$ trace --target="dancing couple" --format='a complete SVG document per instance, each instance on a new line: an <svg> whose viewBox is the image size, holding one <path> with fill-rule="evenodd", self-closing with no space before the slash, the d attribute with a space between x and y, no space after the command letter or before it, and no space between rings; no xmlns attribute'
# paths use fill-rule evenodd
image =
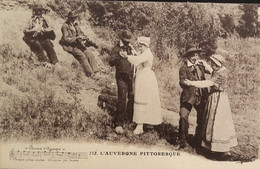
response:
<svg viewBox="0 0 260 169"><path fill-rule="evenodd" d="M180 85L183 89L181 94L180 105L179 135L179 144L180 148L184 148L188 139L188 130L189 126L188 117L193 106L197 112L197 125L194 136L191 143L196 147L203 147L215 156L218 156L223 159L227 159L227 157L231 157L230 148L238 145L228 96L226 92L228 71L225 65L225 58L221 55L215 54L209 57L210 65L205 61L200 59L200 54L201 50L193 46L189 46L186 51L183 64L179 71ZM205 79L205 73L211 74L211 79Z"/></svg>
<svg viewBox="0 0 260 169"><path fill-rule="evenodd" d="M129 31L125 30L119 34L120 40L118 44L114 48L112 51L112 58L109 62L111 66L116 66L116 78L118 89L118 96L117 111L115 119L115 130L117 134L122 134L124 131L124 126L128 123L135 122L137 125L134 131L134 134L141 134L144 132L143 128L144 124L152 125L158 125L162 122L161 107L158 86L156 78L155 73L151 70L153 62L153 55L150 49L150 37L137 37L137 49L134 49L133 45L135 40L134 35Z"/></svg>

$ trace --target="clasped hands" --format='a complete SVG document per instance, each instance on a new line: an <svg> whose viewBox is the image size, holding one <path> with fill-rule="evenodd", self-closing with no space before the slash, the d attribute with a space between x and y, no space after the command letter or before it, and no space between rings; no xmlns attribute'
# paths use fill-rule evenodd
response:
<svg viewBox="0 0 260 169"><path fill-rule="evenodd" d="M86 43L88 39L88 38L82 35L78 35L80 36L76 36L74 39L74 41L81 42L82 43Z"/></svg>
<svg viewBox="0 0 260 169"><path fill-rule="evenodd" d="M119 54L120 56L127 59L128 57L127 52L125 51L120 51Z"/></svg>
<svg viewBox="0 0 260 169"><path fill-rule="evenodd" d="M188 86L192 86L193 84L193 82L191 80L187 79L186 78L183 82L183 84L187 85Z"/></svg>
<svg viewBox="0 0 260 169"><path fill-rule="evenodd" d="M83 36L84 35L80 35L76 37L76 39L83 40L87 40L87 37Z"/></svg>

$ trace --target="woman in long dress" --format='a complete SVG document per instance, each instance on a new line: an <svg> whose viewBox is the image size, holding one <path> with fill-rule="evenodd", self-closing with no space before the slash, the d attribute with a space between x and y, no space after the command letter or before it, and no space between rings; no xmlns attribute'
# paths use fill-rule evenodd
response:
<svg viewBox="0 0 260 169"><path fill-rule="evenodd" d="M134 131L134 134L143 134L143 124L158 125L162 122L161 108L161 104L160 102L158 86L156 77L154 72L151 70L153 62L153 55L150 49L150 37L137 37L137 41L141 54L137 56L127 56L128 60L136 67L136 73L134 87L134 109L133 122L137 123L137 127Z"/></svg>
<svg viewBox="0 0 260 169"><path fill-rule="evenodd" d="M218 152L223 155L228 155L231 147L238 145L237 140L236 134L233 121L232 116L229 100L228 96L226 92L227 84L227 75L228 71L224 65L226 60L220 55L213 55L210 57L211 61L211 66L213 70L212 76L210 80L200 81L191 81L187 80L184 82L188 85L194 86L199 88L210 87L210 94L205 108L203 124L203 129L201 135L203 139L202 146L209 150L213 152ZM204 60L204 66L206 63Z"/></svg>

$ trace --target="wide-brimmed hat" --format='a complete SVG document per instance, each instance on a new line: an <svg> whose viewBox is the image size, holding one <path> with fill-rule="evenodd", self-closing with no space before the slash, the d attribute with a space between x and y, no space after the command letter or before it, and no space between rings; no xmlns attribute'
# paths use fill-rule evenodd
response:
<svg viewBox="0 0 260 169"><path fill-rule="evenodd" d="M198 53L202 52L202 49L198 48L193 45L191 45L187 47L186 50L185 54L182 56L187 57L189 54L194 53Z"/></svg>
<svg viewBox="0 0 260 169"><path fill-rule="evenodd" d="M143 37L137 37L137 42L140 44L142 44L148 47L150 46L150 37L146 37L142 36Z"/></svg>
<svg viewBox="0 0 260 169"><path fill-rule="evenodd" d="M42 4L35 4L32 9L35 11L36 10L45 10L45 9Z"/></svg>
<svg viewBox="0 0 260 169"><path fill-rule="evenodd" d="M119 34L119 38L124 41L129 42L133 42L135 38L133 34L129 31L127 30L125 30L120 33Z"/></svg>
<svg viewBox="0 0 260 169"><path fill-rule="evenodd" d="M210 58L216 65L221 66L224 64L225 64L225 59L222 55L216 54L211 56L210 57Z"/></svg>
<svg viewBox="0 0 260 169"><path fill-rule="evenodd" d="M79 14L75 11L70 11L68 14L68 18L75 18L79 16Z"/></svg>

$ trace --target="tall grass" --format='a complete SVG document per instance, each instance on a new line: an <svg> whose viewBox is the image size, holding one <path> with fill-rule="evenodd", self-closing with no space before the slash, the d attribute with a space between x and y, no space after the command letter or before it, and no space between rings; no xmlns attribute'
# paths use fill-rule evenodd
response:
<svg viewBox="0 0 260 169"><path fill-rule="evenodd" d="M86 108L82 106L80 98L78 96L81 90L85 90L86 86L95 88L99 88L91 79L87 79L80 66L72 68L71 65L63 65L59 68L53 67L49 69L42 66L36 61L32 61L35 56L30 53L17 52L9 45L0 45L0 60L1 66L0 70L1 74L0 80L1 84L0 96L1 100L1 137L4 139L27 139L31 140L65 138L77 138L81 137L94 138L101 138L106 137L107 126L111 123L110 117L98 108Z"/></svg>
<svg viewBox="0 0 260 169"><path fill-rule="evenodd" d="M233 36L228 39L220 39L218 42L219 49L219 53L224 50L227 52L223 55L226 55L226 61L227 67L230 71L228 84L229 84L228 92L230 97L231 103L232 108L234 113L241 114L252 112L250 113L256 113L259 109L259 91L260 81L259 77L260 69L260 53L259 51L260 39L253 38L249 38L243 39Z"/></svg>
<svg viewBox="0 0 260 169"><path fill-rule="evenodd" d="M258 146L260 142L260 132L259 125L260 121L259 116L259 103L260 105L259 94L260 80L259 76L260 72L260 55L259 51L260 39L253 38L249 38L243 39L233 36L227 39L219 39L218 44L219 50L218 48L217 52L226 56L226 66L229 70L228 85L228 92L235 125L236 133L237 133L239 146L235 148L235 151L242 153L246 155L253 154L257 156L258 150Z"/></svg>

